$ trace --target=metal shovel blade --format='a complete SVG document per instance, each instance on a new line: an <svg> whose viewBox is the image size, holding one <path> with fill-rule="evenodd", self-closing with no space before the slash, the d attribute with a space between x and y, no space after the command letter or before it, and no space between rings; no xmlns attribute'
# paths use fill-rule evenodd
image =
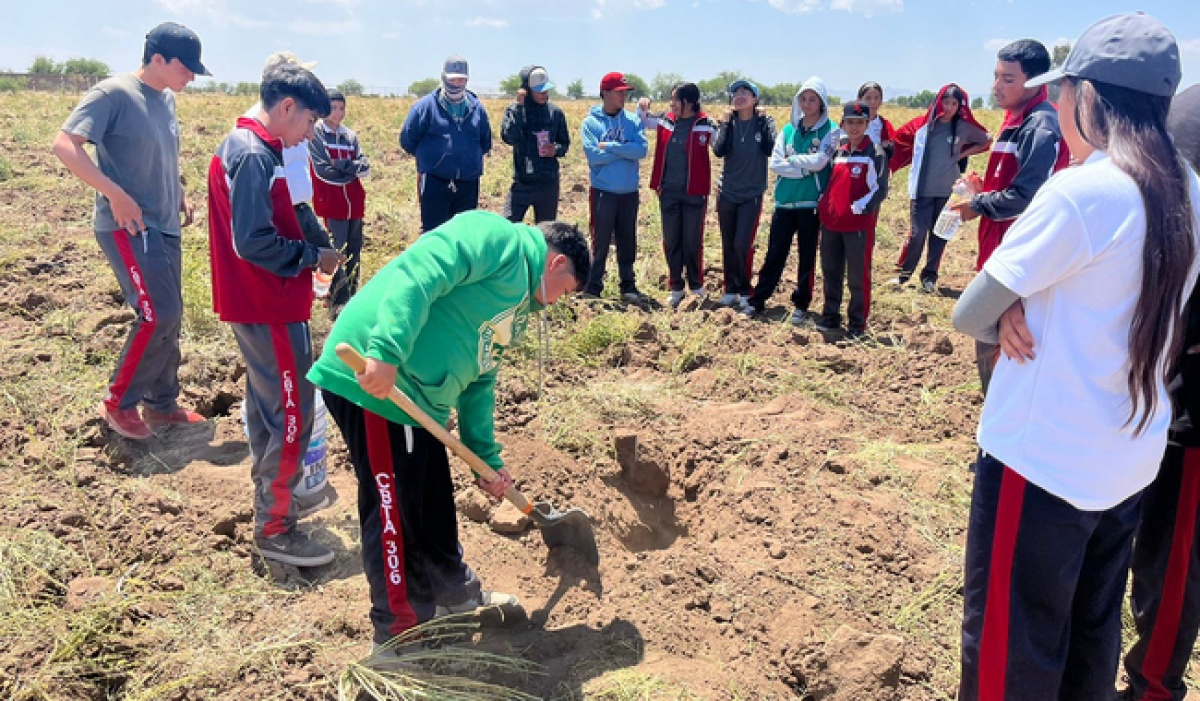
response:
<svg viewBox="0 0 1200 701"><path fill-rule="evenodd" d="M530 514L535 524L541 531L546 545L550 548L565 546L575 549L593 566L599 566L599 554L594 531L590 518L586 512L576 507L568 508L565 512L561 512L548 502L540 501L534 503Z"/></svg>

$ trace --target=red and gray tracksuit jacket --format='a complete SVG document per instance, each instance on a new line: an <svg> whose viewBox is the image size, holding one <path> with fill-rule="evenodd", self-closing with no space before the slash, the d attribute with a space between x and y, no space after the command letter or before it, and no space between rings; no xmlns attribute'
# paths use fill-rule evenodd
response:
<svg viewBox="0 0 1200 701"><path fill-rule="evenodd" d="M1062 139L1057 111L1047 100L1044 91L1019 115L1008 116L994 145L988 162L983 191L973 198L971 207L983 217L979 226L979 249L976 270L980 270L1002 240L1005 233L1019 215L1027 208L1035 193L1053 173L1067 166L1070 154Z"/></svg>
<svg viewBox="0 0 1200 701"><path fill-rule="evenodd" d="M874 232L879 209L888 192L888 158L882 148L864 136L856 148L851 148L849 138L842 134L831 160L832 168L828 184L818 204L818 215L822 228L835 232L844 233L863 231Z"/></svg>
<svg viewBox="0 0 1200 701"><path fill-rule="evenodd" d="M272 137L257 119L243 117L220 145L210 164L208 179L209 233L214 311L223 322L253 324L306 322L310 319L313 297L311 271L319 259L319 247L306 241L292 204L283 168L281 140Z"/></svg>
<svg viewBox="0 0 1200 701"><path fill-rule="evenodd" d="M357 135L351 130L341 125L335 130L331 130L321 121L314 129L314 138L309 141L310 158L313 177L314 193L313 207L319 217L336 220L363 219L365 207L365 191L360 179L369 173L369 165L362 155Z"/></svg>
<svg viewBox="0 0 1200 701"><path fill-rule="evenodd" d="M686 194L690 196L709 196L711 189L711 175L710 146L716 135L717 125L702 111L696 117L686 145L687 151L688 172ZM650 188L661 193L661 184L667 146L675 128L677 117L671 112L657 120L657 139L650 183Z"/></svg>

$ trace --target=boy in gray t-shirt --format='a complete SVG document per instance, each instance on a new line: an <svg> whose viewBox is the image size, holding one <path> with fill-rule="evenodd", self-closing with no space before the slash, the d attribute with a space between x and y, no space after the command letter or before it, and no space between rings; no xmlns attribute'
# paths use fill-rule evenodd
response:
<svg viewBox="0 0 1200 701"><path fill-rule="evenodd" d="M140 440L152 437L151 427L204 422L202 416L178 406L179 337L182 315L180 227L190 224L193 212L184 198L180 180L178 127L173 93L180 91L198 75L210 75L200 61L201 41L190 29L175 23L163 23L147 33L142 66L134 72L102 80L86 94L64 124L53 145L54 153L76 177L96 189L94 227L96 238L115 273L126 300L137 315L99 411L112 430L125 437ZM95 163L82 146L87 142L95 145ZM138 410L144 404L144 417Z"/></svg>

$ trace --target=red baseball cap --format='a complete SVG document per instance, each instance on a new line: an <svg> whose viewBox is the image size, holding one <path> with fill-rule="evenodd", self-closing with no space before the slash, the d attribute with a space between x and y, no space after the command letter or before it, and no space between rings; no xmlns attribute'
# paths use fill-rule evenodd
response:
<svg viewBox="0 0 1200 701"><path fill-rule="evenodd" d="M619 72L610 72L603 77L600 84L600 91L614 90L619 91L626 91L635 89L626 80L624 75Z"/></svg>

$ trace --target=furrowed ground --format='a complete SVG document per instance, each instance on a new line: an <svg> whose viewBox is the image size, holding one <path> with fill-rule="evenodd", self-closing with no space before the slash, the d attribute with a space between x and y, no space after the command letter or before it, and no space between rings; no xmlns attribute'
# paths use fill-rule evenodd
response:
<svg viewBox="0 0 1200 701"><path fill-rule="evenodd" d="M673 311L657 302L633 307L617 302L612 279L601 301L570 300L553 309L541 398L536 337L529 337L501 371L496 422L506 458L526 495L588 510L596 525L602 564L595 570L566 550L549 553L537 532L497 535L491 505L458 476L463 549L487 586L520 594L531 620L513 629L479 633L476 646L539 663L542 673L495 679L534 696L564 699L951 699L956 685L961 569L975 425L981 403L970 340L949 328L953 300L971 278L975 249L973 224L948 247L937 296L886 284L907 226L906 170L899 172L881 217L873 266L872 327L877 343L863 346L788 325L790 285L782 285L763 320L748 321L713 305L721 285L719 236L710 210L706 238L706 303ZM359 560L354 478L336 430L331 431L330 476L343 499L303 526L338 552L335 562L285 586L253 572L248 449L238 417L244 370L232 337L211 312L204 205L207 161L247 101L241 98L185 95L178 100L188 194L201 216L184 234L185 313L181 401L213 419L205 430L169 433L135 446L104 431L94 411L132 318L91 234L91 195L50 154L50 141L79 96L20 93L0 96L0 318L0 481L0 696L20 699L323 699L336 697L336 677L370 648L366 587ZM413 160L399 151L396 137L411 101L352 97L348 119L371 158L364 271L368 277L415 238L419 225ZM666 294L656 198L643 187L639 227L638 285L661 302ZM564 162L561 219L587 226L587 169L577 142ZM510 151L497 136L481 189L481 208L500 212L511 173ZM590 103L563 101L574 135ZM318 344L329 330L325 311L317 305L312 328ZM917 113L893 108L884 112L898 126ZM765 251L769 201L759 231L758 262ZM505 102L487 103L497 128ZM981 113L993 128L1000 114Z"/></svg>

